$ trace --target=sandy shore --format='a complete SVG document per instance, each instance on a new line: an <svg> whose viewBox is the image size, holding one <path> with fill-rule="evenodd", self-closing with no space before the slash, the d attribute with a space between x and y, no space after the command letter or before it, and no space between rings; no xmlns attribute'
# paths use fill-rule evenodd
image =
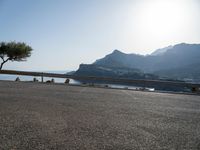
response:
<svg viewBox="0 0 200 150"><path fill-rule="evenodd" d="M80 149L112 149L116 150L129 149L141 150L172 149L189 149L200 150L200 96L144 92L125 90L106 89L100 88L82 87L53 84L14 82L0 81L0 150L14 149L25 150L31 149L33 150L37 149L41 150L46 149L67 149L71 150Z"/></svg>

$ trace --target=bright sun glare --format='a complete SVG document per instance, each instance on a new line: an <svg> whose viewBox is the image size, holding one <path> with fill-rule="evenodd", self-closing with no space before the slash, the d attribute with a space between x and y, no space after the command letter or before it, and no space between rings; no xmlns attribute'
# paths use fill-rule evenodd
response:
<svg viewBox="0 0 200 150"><path fill-rule="evenodd" d="M186 1L184 0L153 0L146 2L140 7L140 8L138 16L138 31L139 29L141 33L142 31L144 35L146 35L159 38L165 37L175 33L180 34L178 33L184 31L187 27L187 23L188 22L184 21L188 19L188 9L186 9L187 5Z"/></svg>

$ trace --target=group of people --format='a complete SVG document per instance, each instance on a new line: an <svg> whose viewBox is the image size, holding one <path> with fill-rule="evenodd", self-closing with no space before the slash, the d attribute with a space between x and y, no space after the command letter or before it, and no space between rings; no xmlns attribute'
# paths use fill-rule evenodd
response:
<svg viewBox="0 0 200 150"><path fill-rule="evenodd" d="M55 83L55 80L53 79L49 80L47 80L46 83ZM67 84L69 84L70 80L70 79L67 78L64 83ZM36 78L33 78L33 82L38 82L40 81ZM17 81L21 81L19 77L18 77L14 80Z"/></svg>

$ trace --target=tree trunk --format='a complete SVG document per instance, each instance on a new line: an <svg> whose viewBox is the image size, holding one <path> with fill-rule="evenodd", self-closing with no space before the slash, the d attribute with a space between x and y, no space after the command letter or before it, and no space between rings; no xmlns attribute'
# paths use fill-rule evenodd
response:
<svg viewBox="0 0 200 150"><path fill-rule="evenodd" d="M2 62L0 66L0 70L2 70L2 68L5 62Z"/></svg>
<svg viewBox="0 0 200 150"><path fill-rule="evenodd" d="M2 70L3 66L9 59L10 58L7 59L0 64L0 70Z"/></svg>

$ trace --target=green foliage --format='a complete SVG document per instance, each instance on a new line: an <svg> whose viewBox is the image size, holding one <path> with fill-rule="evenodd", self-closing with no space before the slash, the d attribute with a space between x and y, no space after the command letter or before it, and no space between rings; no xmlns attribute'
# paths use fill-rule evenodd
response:
<svg viewBox="0 0 200 150"><path fill-rule="evenodd" d="M2 60L1 67L0 65L0 69L1 71L2 67L4 64L5 63L10 60L11 61L25 61L27 57L30 57L31 56L32 48L24 43L22 42L11 42L5 43L7 42L1 42L0 45L0 57Z"/></svg>

